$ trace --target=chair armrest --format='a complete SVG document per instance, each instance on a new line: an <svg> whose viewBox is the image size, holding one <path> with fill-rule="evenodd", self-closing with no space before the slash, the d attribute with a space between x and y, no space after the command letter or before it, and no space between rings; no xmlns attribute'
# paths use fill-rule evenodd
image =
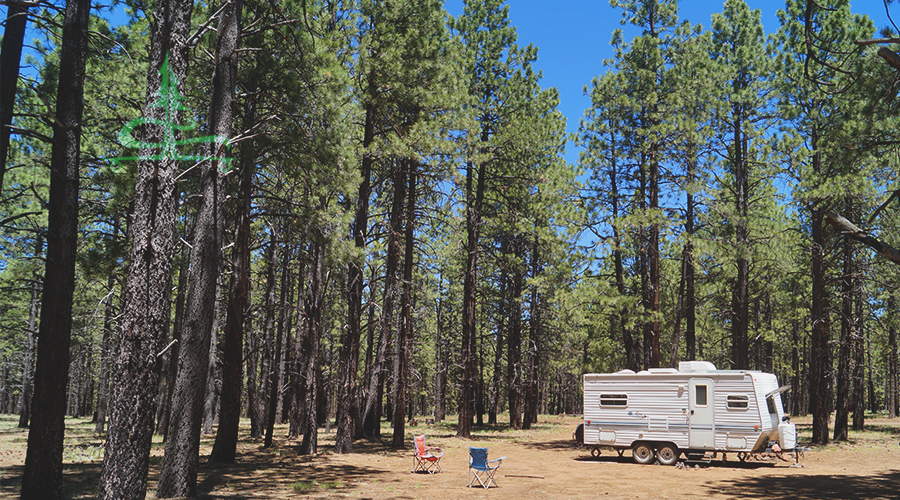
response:
<svg viewBox="0 0 900 500"><path fill-rule="evenodd" d="M502 460L506 459L507 457L504 456L487 462L487 463L502 462Z"/></svg>

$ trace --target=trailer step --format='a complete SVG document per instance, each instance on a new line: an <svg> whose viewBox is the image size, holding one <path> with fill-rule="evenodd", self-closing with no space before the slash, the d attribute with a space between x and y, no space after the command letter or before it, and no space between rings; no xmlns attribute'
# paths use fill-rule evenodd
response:
<svg viewBox="0 0 900 500"><path fill-rule="evenodd" d="M705 453L690 453L685 455L687 456L686 462L690 464L704 464L709 465L714 457L710 455Z"/></svg>

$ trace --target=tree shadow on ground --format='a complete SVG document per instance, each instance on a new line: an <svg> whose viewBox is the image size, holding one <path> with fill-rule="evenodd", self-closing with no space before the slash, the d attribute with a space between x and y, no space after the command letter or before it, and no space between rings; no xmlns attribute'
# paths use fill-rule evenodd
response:
<svg viewBox="0 0 900 500"><path fill-rule="evenodd" d="M258 498L263 491L271 494L271 498L300 495L313 498L352 494L357 482L378 482L389 484L398 480L389 478L390 470L369 464L367 456L397 457L407 455L403 450L394 450L380 442L358 441L354 443L354 452L360 456L360 462L355 464L336 463L330 459L331 453L324 451L314 455L299 455L291 444L284 442L279 446L267 449L259 448L245 448L238 453L234 464L211 464L205 462L206 457L202 457L198 481L198 492L203 499L230 498ZM151 478L159 477L151 469Z"/></svg>
<svg viewBox="0 0 900 500"><path fill-rule="evenodd" d="M615 463L632 465L636 467L645 467L646 465L636 463L633 458L630 452L625 452L620 456L617 451L610 449L601 449L601 455L597 457L591 456L589 448L584 448L585 455L575 458L576 461L584 463ZM697 464L684 462L683 456L679 461L688 467L694 467L698 465L702 468L719 469L724 470L728 469L741 470L752 470L764 468L774 468L775 464L773 462L759 461L750 461L742 462L735 460L722 461L717 459L712 461L708 464ZM664 467L671 467L654 463L653 465Z"/></svg>
<svg viewBox="0 0 900 500"><path fill-rule="evenodd" d="M874 432L890 435L896 436L900 436L900 426L886 425L877 425L865 424L865 431Z"/></svg>
<svg viewBox="0 0 900 500"><path fill-rule="evenodd" d="M803 499L816 500L824 498L838 498L846 500L896 499L898 495L897 485L900 484L900 471L895 470L888 472L863 476L846 475L842 476L823 475L801 476L775 476L746 478L703 485L707 489L722 494L730 494L742 498L789 499Z"/></svg>
<svg viewBox="0 0 900 500"><path fill-rule="evenodd" d="M590 452L590 448L586 448L579 445L576 441L569 439L564 439L562 440L558 440L542 442L532 442L522 443L523 446L529 449L543 451L565 451L569 450L574 451L582 451L589 456Z"/></svg>
<svg viewBox="0 0 900 500"><path fill-rule="evenodd" d="M99 479L101 467L100 461L88 463L64 463L63 468L63 493L65 499L80 499L95 498L99 488ZM0 468L0 498L18 498L21 488L22 475L24 470L24 466L19 465Z"/></svg>

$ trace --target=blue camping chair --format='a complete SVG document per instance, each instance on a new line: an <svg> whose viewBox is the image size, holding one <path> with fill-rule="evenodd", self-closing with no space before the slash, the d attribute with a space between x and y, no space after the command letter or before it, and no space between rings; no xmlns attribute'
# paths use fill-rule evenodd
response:
<svg viewBox="0 0 900 500"><path fill-rule="evenodd" d="M470 454L469 467L469 487L473 486L477 480L480 485L486 489L492 484L499 486L494 479L494 475L500 464L506 457L502 457L494 460L488 461L488 448L481 448L469 447Z"/></svg>

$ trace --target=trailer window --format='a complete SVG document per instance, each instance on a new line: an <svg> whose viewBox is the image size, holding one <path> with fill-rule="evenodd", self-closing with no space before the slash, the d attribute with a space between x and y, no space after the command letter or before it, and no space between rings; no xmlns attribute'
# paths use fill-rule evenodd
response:
<svg viewBox="0 0 900 500"><path fill-rule="evenodd" d="M600 407L609 406L627 406L627 399L628 399L626 394L600 394Z"/></svg>
<svg viewBox="0 0 900 500"><path fill-rule="evenodd" d="M695 387L695 400L694 405L700 407L704 407L708 405L708 386L704 384L697 384Z"/></svg>
<svg viewBox="0 0 900 500"><path fill-rule="evenodd" d="M774 399L774 395L773 397L766 398L768 410L770 414L775 415L777 415L777 411Z"/></svg>
<svg viewBox="0 0 900 500"><path fill-rule="evenodd" d="M726 402L727 408L732 409L747 409L749 406L749 400L748 396L744 395L727 395Z"/></svg>

